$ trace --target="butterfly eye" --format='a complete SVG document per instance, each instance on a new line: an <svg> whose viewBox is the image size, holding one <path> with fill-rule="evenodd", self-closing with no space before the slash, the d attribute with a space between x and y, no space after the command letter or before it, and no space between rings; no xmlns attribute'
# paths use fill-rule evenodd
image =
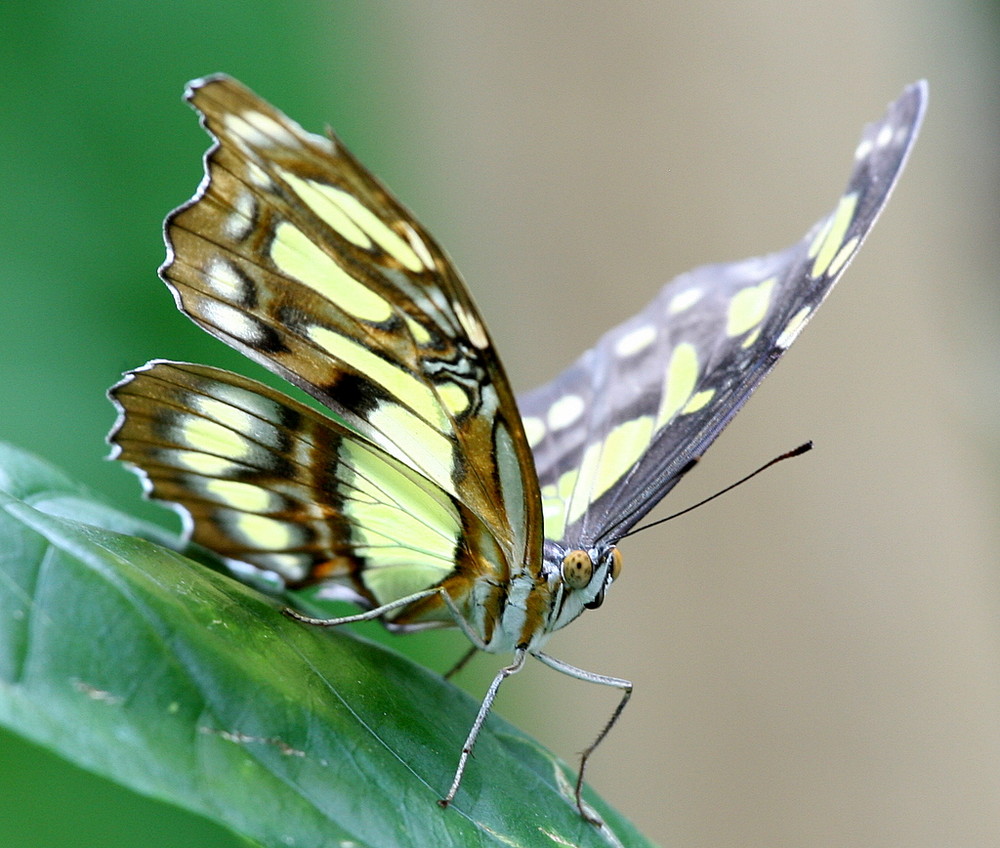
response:
<svg viewBox="0 0 1000 848"><path fill-rule="evenodd" d="M613 547L610 554L611 558L610 575L612 581L617 580L621 572L623 561L621 553L617 547Z"/></svg>
<svg viewBox="0 0 1000 848"><path fill-rule="evenodd" d="M564 583L568 588L578 590L587 586L593 574L594 564L587 552L580 549L575 549L570 551L564 556L561 567L561 572Z"/></svg>

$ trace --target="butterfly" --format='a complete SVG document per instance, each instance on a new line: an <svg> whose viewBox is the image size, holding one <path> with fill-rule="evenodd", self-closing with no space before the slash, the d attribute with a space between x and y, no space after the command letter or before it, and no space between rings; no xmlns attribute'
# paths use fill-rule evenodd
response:
<svg viewBox="0 0 1000 848"><path fill-rule="evenodd" d="M320 626L374 618L399 631L457 625L477 650L513 655L488 688L442 805L455 799L469 756L502 681L522 668L530 655L562 673L621 691L616 711L581 757L575 800L583 817L600 822L580 798L586 761L620 716L633 690L630 681L583 670L543 653L548 636L601 604L623 568L618 543L677 483L728 423L819 307L877 218L909 154L925 109L926 85L913 84L863 134L845 192L833 211L792 248L759 258L698 268L666 284L643 311L606 333L570 367L548 383L516 399L481 316L451 261L428 233L332 133L312 135L231 77L219 75L190 82L186 95L215 141L205 158L205 176L195 196L166 219L167 258L160 271L180 310L205 330L310 394L329 411L325 415L256 381L208 366L156 359L129 373L109 391L119 416L109 436L114 455L142 476L147 495L179 507L191 538L235 565L274 576L290 589L322 585L328 595L355 601L363 611L337 620L292 616Z"/></svg>

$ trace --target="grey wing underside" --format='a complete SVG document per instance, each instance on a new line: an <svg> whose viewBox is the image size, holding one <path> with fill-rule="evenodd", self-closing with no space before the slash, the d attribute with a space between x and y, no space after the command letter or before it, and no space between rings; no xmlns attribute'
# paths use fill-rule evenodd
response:
<svg viewBox="0 0 1000 848"><path fill-rule="evenodd" d="M865 128L846 190L833 213L818 222L798 244L781 252L736 263L704 266L670 281L643 311L610 331L556 379L518 398L532 450L541 487L547 537L581 547L616 541L660 501L719 434L778 360L832 288L884 206L914 142L924 110L927 89L923 82L908 87L880 121Z"/></svg>

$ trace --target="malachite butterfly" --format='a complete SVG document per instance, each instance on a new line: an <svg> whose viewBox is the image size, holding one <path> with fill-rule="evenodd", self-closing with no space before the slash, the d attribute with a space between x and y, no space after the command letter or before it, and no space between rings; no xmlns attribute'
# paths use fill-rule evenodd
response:
<svg viewBox="0 0 1000 848"><path fill-rule="evenodd" d="M720 433L812 316L856 252L885 203L912 147L925 108L926 84L913 84L863 133L846 190L834 209L791 248L764 257L698 268L665 285L643 311L613 329L554 380L516 399L478 310L449 258L417 221L332 135L312 135L232 78L215 76L191 82L186 94L216 142L205 158L206 175L195 196L166 219L167 259L160 271L182 311L207 331L307 392L331 411L328 416L257 382L213 367L157 359L128 374L109 393L120 414L110 436L114 454L141 474L148 494L181 508L191 538L241 569L270 574L288 588L319 587L329 596L355 600L365 611L341 619L299 619L324 626L377 617L395 631L458 625L478 650L513 654L513 662L496 674L468 737L443 806L456 796L469 755L501 682L533 656L564 674L620 689L622 697L608 724L583 754L575 796L581 813L596 824L599 818L580 798L585 762L621 715L633 684L571 666L541 652L549 635L600 604L623 567L617 542L663 498Z"/></svg>

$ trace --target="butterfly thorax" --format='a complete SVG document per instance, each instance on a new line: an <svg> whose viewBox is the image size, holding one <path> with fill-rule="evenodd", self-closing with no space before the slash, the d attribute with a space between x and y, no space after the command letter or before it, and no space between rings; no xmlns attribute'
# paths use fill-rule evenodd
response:
<svg viewBox="0 0 1000 848"><path fill-rule="evenodd" d="M535 575L526 570L514 577L502 588L492 581L481 581L473 591L468 622L482 637L487 649L492 652L507 652L519 647L540 649L552 633L573 621L586 609L595 609L602 604L607 590L620 573L622 558L617 548L607 544L587 550L569 549L557 543L546 541L539 574Z"/></svg>

